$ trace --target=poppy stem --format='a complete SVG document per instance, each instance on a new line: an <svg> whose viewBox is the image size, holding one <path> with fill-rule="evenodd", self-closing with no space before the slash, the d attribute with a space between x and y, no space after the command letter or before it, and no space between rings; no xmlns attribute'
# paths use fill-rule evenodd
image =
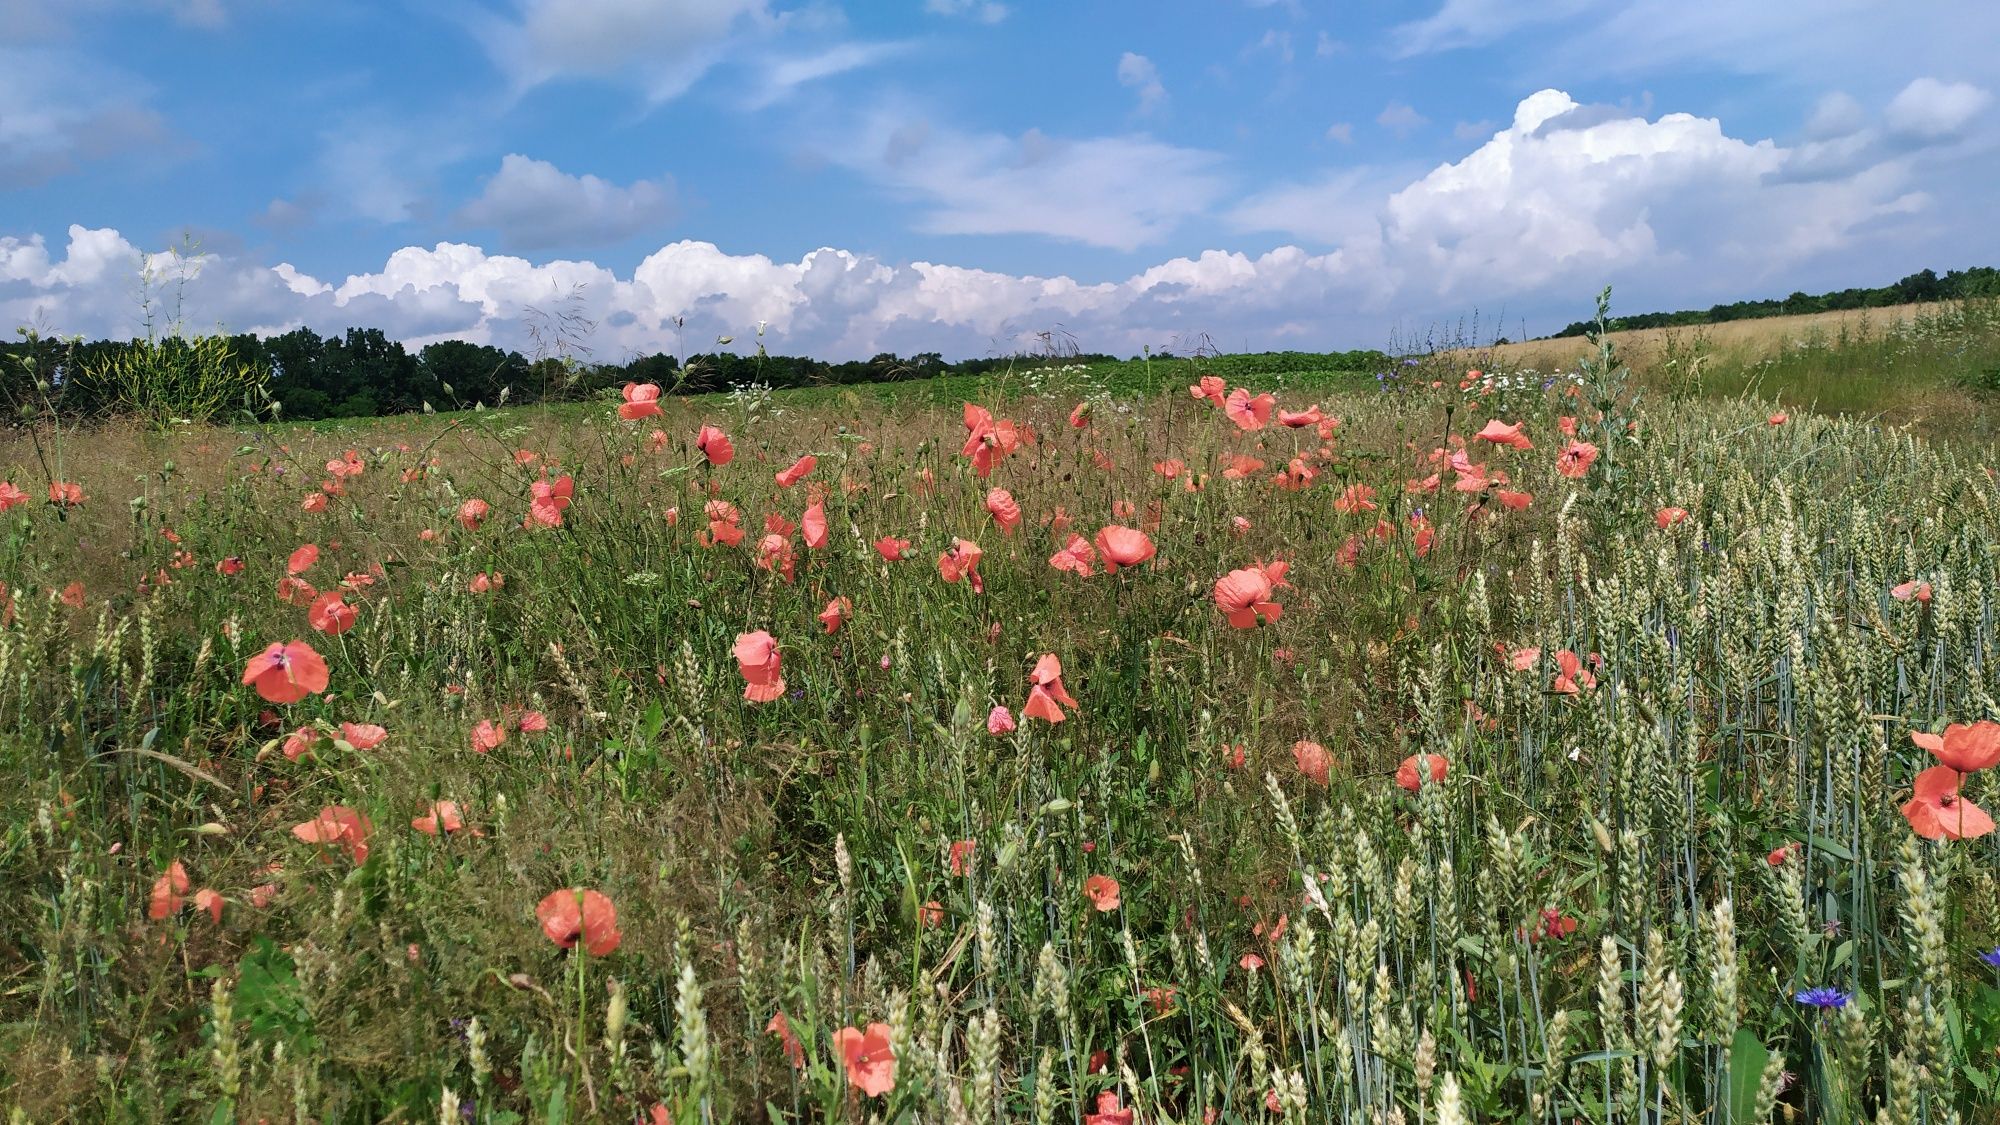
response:
<svg viewBox="0 0 2000 1125"><path fill-rule="evenodd" d="M587 1014L587 978L589 958L588 939L585 930L584 898L582 890L577 890L576 897L578 916L578 939L574 947L576 954L574 963L577 986L577 1012L575 1024L576 1045L575 1054L579 1070L580 1082L587 1091L592 1087L587 1060L588 1040L585 1029Z"/></svg>

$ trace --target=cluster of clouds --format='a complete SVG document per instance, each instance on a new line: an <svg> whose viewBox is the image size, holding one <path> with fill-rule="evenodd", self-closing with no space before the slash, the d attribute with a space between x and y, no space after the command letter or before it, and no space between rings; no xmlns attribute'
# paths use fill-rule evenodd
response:
<svg viewBox="0 0 2000 1125"><path fill-rule="evenodd" d="M1931 203L1915 173L1914 153L1959 139L1992 99L1977 87L1918 79L1872 115L1850 98L1823 101L1800 145L1732 138L1717 119L1586 105L1553 88L1523 98L1510 121L1464 157L1411 178L1349 170L1269 187L1225 205L1227 182L1219 167L1138 137L1075 142L926 131L910 137L879 121L858 151L891 167L890 182L922 206L917 222L936 231L1039 234L1124 247L1142 246L1190 214L1214 208L1231 229L1288 240L1265 254L1206 251L1101 282L1018 275L925 262L893 263L830 247L788 262L684 240L656 249L625 276L586 260L535 261L454 242L397 250L376 270L327 281L232 255L207 255L188 262L187 307L238 332L373 325L414 343L455 337L521 347L525 312L567 301L596 322L600 356L708 347L717 335L745 336L762 323L771 350L839 358L928 350L970 355L1013 349L1030 333L1060 325L1095 348L1121 352L1209 333L1226 342L1311 346L1348 327L1380 335L1380 311L1422 299L1442 304L1568 285L1560 310L1578 309L1603 278L1640 272L1669 279L1725 270L1763 274L1869 238ZM0 320L100 336L129 332L140 249L117 231L73 227L59 255L37 234L0 236ZM563 242L580 222L638 231L673 209L670 181L616 185L511 154L460 216L524 248ZM1152 176L1166 158L1184 169L1178 182Z"/></svg>
<svg viewBox="0 0 2000 1125"><path fill-rule="evenodd" d="M1106 76L1129 101L1128 131L1086 135L973 128L891 95L804 112L791 140L799 158L840 169L896 205L900 223L929 236L1034 237L1131 256L1194 237L1262 252L1208 250L1088 279L1014 274L823 248L786 262L687 239L658 247L624 273L581 257L670 228L687 206L666 171L620 183L522 152L482 153L456 114L369 117L362 107L325 126L309 190L274 202L253 221L273 232L304 230L328 212L388 229L418 223L455 240L395 250L376 268L325 280L233 249L180 262L190 318L242 332L375 325L411 343L450 337L524 346L528 311L568 300L596 322L600 356L695 347L766 324L771 349L845 359L886 350L986 354L1060 325L1095 350L1130 351L1206 334L1234 348L1380 342L1385 313L1442 314L1478 305L1569 321L1604 281L1637 282L1641 300L1732 289L1847 263L1846 276L1881 281L1883 249L1948 245L1939 214L1992 169L1991 91L1936 77L1822 97L1793 144L1735 136L1715 117L1582 103L1553 87L1522 98L1507 123L1459 122L1452 132L1464 155L1440 164L1346 158L1284 179L1252 181L1224 152L1167 141L1141 129L1180 110L1154 58L1111 51ZM654 108L727 70L725 86L745 113L781 105L808 87L916 50L917 40L857 38L836 5L765 0L497 0L442 9L480 46L506 87L491 115L544 84L577 80L619 87ZM1943 74L1984 73L1984 28L2000 34L2000 8L1945 0L1969 32L1944 42L1871 0L1823 0L1819 17L1749 0L1688 6L1674 0L1444 0L1434 13L1390 29L1384 48L1393 59L1538 45L1509 66L1530 77L1550 57L1581 78L1695 60L1757 74L1864 73L1875 54L1931 59ZM222 27L248 6L240 0L0 0L0 24L17 32L0 50L0 189L32 185L170 136L146 82L74 51L68 22L119 10L155 9L190 27ZM117 229L22 230L0 217L0 321L98 337L130 333L142 247ZM923 20L978 28L1014 18L999 0L922 0ZM1373 120L1386 137L1442 133L1413 104L1392 99ZM1249 50L1288 67L1296 55L1292 31L1272 29ZM437 186L449 168L488 170L451 200ZM1355 124L1336 121L1323 137L1354 153ZM1301 19L1296 0L1244 0ZM1315 58L1350 50L1320 31Z"/></svg>

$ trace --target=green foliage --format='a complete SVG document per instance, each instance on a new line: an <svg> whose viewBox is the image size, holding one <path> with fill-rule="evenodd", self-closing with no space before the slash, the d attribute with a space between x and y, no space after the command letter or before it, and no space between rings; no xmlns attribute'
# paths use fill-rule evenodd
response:
<svg viewBox="0 0 2000 1125"><path fill-rule="evenodd" d="M1268 1121L1267 1094L1303 1095L1305 1120L1676 1121L1744 1125L1773 1115L1938 1121L1991 1103L1996 992L1977 954L2000 943L1993 839L1917 842L1898 808L1930 757L1908 735L1990 716L1999 687L2000 486L1961 450L1862 422L1800 414L1772 426L1769 403L1638 394L1604 339L1580 379L1394 380L1312 356L1036 363L993 374L666 401L662 417L620 423L607 402L309 426L92 433L83 507L17 506L0 517L0 964L0 1099L27 1117L320 1120L633 1121L944 1119L1081 1121L1107 1093L1148 1121ZM1208 371L1340 418L1338 426L1243 430L1185 388ZM601 957L556 946L536 907L572 887L611 897L623 940ZM304 637L329 664L328 690L278 705L243 683L265 645ZM1050 556L1108 523L1148 527L1158 557L1112 575L1057 572ZM1289 563L1274 624L1233 629L1214 602L1218 577L1271 559ZM967 462L957 389L1035 434L982 479ZM895 1089L866 1098L849 1082L835 1036L879 1022L892 1029ZM785 693L753 703L732 646L755 628L777 638ZM1059 725L1025 716L1031 668L1054 653L1076 702ZM277 588L289 577L356 607L353 628L330 635ZM814 499L828 517L825 547L776 530L796 569L760 565L763 529L797 522ZM559 527L523 527L535 484L569 473L576 489ZM934 560L958 537L983 544L983 593L943 579ZM316 818L334 806L369 822L366 857L319 838ZM736 459L711 466L688 443L704 421L731 429ZM1602 455L1581 478L1559 471L1567 419ZM1404 790L1397 767L1417 753L1448 760L1444 780ZM1797 986L1837 986L1856 997L1839 1015L1803 1010ZM1471 438L1488 418L1521 423L1532 450ZM1005 487L1028 517L1003 534L986 503ZM714 500L737 509L745 541L717 547ZM342 362L400 363L371 340L341 341ZM890 534L914 541L911 560L889 563L869 544ZM810 451L815 474L788 490L772 474ZM1990 770L1966 780L1964 799L1996 807ZM1085 895L1092 875L1119 882L1115 909ZM453 384L507 357L462 353ZM816 615L844 596L853 616L829 634ZM1297 490L1273 480L1295 458L1316 475ZM1324 780L1303 772L1306 739L1326 751ZM451 800L462 829L420 831ZM768 1029L782 1010L799 1051Z"/></svg>
<svg viewBox="0 0 2000 1125"><path fill-rule="evenodd" d="M208 423L237 410L259 413L264 403L266 373L238 357L230 338L218 335L189 337L171 336L156 340L135 341L127 348L80 364L75 376L85 387L101 388L99 395L115 412L134 416L155 425Z"/></svg>

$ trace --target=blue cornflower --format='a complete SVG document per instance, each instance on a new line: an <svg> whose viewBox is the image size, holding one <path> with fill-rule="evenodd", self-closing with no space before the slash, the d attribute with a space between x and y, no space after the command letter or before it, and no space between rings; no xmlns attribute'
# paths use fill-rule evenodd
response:
<svg viewBox="0 0 2000 1125"><path fill-rule="evenodd" d="M1997 948L1980 954L1980 960L1984 963L1993 968L2000 969L2000 948Z"/></svg>
<svg viewBox="0 0 2000 1125"><path fill-rule="evenodd" d="M1824 1010L1840 1009L1848 1003L1851 995L1834 987L1819 987L1800 991L1795 994L1795 999L1801 1004Z"/></svg>

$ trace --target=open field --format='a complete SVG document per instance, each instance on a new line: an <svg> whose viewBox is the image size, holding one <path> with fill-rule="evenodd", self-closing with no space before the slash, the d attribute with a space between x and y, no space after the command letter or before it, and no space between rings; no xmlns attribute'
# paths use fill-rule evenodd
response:
<svg viewBox="0 0 2000 1125"><path fill-rule="evenodd" d="M1233 406L1189 395L1198 367L1174 364L1139 388L1082 369L1019 385L682 399L629 422L607 404L305 427L19 434L0 453L24 499L0 489L0 1099L26 1121L1434 1121L1989 1121L2000 1076L2000 885L1990 820L2000 741L1996 712L2000 483L1977 455L1894 428L1735 398L1631 396L1610 371L1504 386L1229 372Z"/></svg>
<svg viewBox="0 0 2000 1125"><path fill-rule="evenodd" d="M1925 303L1794 316L1750 318L1702 326L1616 331L1606 334L1627 361L1637 367L1650 368L1672 357L1674 343L1702 335L1717 353L1765 355L1779 350L1785 345L1816 338L1835 339L1845 333L1850 337L1879 336L1950 309L1952 305ZM1595 349L1589 339L1581 337L1503 343L1486 349L1498 364L1549 370L1569 367Z"/></svg>
<svg viewBox="0 0 2000 1125"><path fill-rule="evenodd" d="M2000 302L1983 299L1956 303L1917 304L1801 316L1748 319L1708 325L1608 333L1640 382L1657 392L1711 398L1760 397L1794 408L1909 424L1929 436L1990 442L2000 435L2000 415L1990 392L2000 388ZM1568 371L1594 347L1586 338L1566 338L1457 349L1447 354L1457 362L1499 370Z"/></svg>

